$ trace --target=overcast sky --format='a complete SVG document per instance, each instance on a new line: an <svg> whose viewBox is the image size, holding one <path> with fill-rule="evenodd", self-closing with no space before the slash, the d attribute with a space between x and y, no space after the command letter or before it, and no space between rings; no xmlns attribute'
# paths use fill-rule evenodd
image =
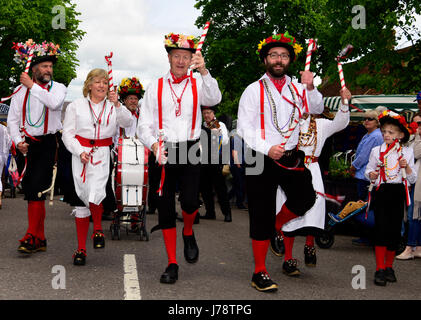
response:
<svg viewBox="0 0 421 320"><path fill-rule="evenodd" d="M118 85L122 78L136 76L145 88L154 79L158 78L167 72L169 68L167 54L164 48L164 35L170 32L201 36L201 29L197 28L194 24L200 13L194 6L195 0L114 0L72 0L77 5L76 10L81 13L79 17L81 29L85 31L86 35L80 43L77 55L80 65L77 69L77 78L72 81L69 86L66 101L71 101L82 96L83 83L89 71L95 68L107 68L105 58L112 50L113 54L112 60L114 84Z"/></svg>

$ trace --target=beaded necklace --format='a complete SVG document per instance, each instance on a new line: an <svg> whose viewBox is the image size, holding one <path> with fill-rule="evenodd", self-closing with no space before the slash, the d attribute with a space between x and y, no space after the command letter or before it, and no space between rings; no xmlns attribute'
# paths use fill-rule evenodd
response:
<svg viewBox="0 0 421 320"><path fill-rule="evenodd" d="M300 130L299 137L298 147L306 147L313 146L311 157L313 157L315 153L317 146L317 129L316 122L315 118L311 115L309 125L307 132L304 132Z"/></svg>
<svg viewBox="0 0 421 320"><path fill-rule="evenodd" d="M397 178L399 174L401 169L400 167L397 169L395 174L391 174L391 172L397 168L399 164L399 160L397 160L396 164L391 168L388 167L388 157L385 157L384 162L385 175L387 176L388 180L393 180Z"/></svg>
<svg viewBox="0 0 421 320"><path fill-rule="evenodd" d="M43 106L43 110L40 116L37 121L33 122L32 121L31 117L30 98L31 93L29 91L27 103L26 107L28 111L26 115L26 121L30 127L38 128L44 125L46 113L46 108L47 107ZM48 91L50 92L52 87L53 87L53 81L51 81L51 86L48 87ZM42 123L41 121L42 119Z"/></svg>

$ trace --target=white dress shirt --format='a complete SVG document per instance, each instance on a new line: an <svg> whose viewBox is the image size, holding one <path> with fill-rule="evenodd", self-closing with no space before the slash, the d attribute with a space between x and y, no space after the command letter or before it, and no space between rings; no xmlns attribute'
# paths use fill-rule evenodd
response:
<svg viewBox="0 0 421 320"><path fill-rule="evenodd" d="M193 98L192 87L190 78L185 79L181 83L177 84L172 83L172 78L169 71L163 78L162 109L162 119L164 136L167 141L176 142L199 139L200 138L202 118L201 111L201 105L212 106L217 105L221 100L222 96L216 80L209 74L197 78L197 83L198 101L195 126L193 137L190 137L191 133L193 117ZM149 150L153 144L158 141L159 136L158 95L158 80L151 83L146 90L143 100L138 123L137 134L140 140ZM175 112L177 104L176 100L169 84L168 78L177 98L182 96L181 105L181 115L177 116ZM189 82L186 87L187 80ZM184 93L182 94L184 88Z"/></svg>
<svg viewBox="0 0 421 320"><path fill-rule="evenodd" d="M265 139L262 139L261 134L260 99L260 85L258 80L248 86L242 94L239 104L237 126L238 134L242 137L249 147L263 154L268 155L270 148L283 142L283 136L276 128L273 122L273 117L271 108L268 99L266 90L265 88L264 107L264 117ZM276 106L277 119L279 126L287 129L294 107L282 97L284 96L292 103L293 97L288 86L292 79L286 75L286 82L280 94L266 73L261 78L266 80L272 97ZM324 107L322 95L315 89L310 91L306 90L306 96L310 114L318 114L323 112ZM285 150L291 150L295 148L298 142L300 128L298 124L285 146ZM304 88L302 84L293 82L301 96ZM302 113L306 110L300 98L297 104Z"/></svg>
<svg viewBox="0 0 421 320"><path fill-rule="evenodd" d="M44 111L44 105L48 110L48 127L47 134L53 134L62 129L61 114L64 101L67 92L67 88L63 84L53 81L48 84L52 87L49 91L43 88L36 83L32 87L29 92L28 101L26 108L26 118L34 122L41 118ZM13 141L16 145L24 140L20 131L22 124L22 118L23 104L27 89L25 86L21 85L21 89L13 96L11 102L7 120L8 126L8 130ZM24 128L32 136L40 136L44 134L44 126L42 125L39 127L32 126L25 120Z"/></svg>

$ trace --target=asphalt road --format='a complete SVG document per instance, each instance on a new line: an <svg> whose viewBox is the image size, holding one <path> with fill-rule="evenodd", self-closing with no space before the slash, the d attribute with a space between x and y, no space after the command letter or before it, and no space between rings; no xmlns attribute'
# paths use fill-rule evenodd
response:
<svg viewBox="0 0 421 320"><path fill-rule="evenodd" d="M195 264L189 264L184 260L181 234L182 222L177 222L178 239L177 248L177 257L179 265L179 280L173 285L160 284L159 279L167 264L167 260L161 232L154 232L148 241L140 241L136 235L123 232L120 240L112 240L109 229L110 221L102 221L106 237L106 248L98 250L92 249L92 240L88 237L88 251L87 264L81 267L72 265L72 255L77 245L74 218L70 215L72 208L55 197L53 206L47 206L46 233L48 244L48 251L25 255L17 253L18 241L25 233L27 226L27 204L20 193L16 198L3 198L3 207L0 211L1 221L0 244L0 300L18 300L22 301L41 300L120 300L133 298L148 301L236 301L243 304L247 301L308 300L420 300L421 277L417 276L421 267L421 259L409 261L394 261L398 282L380 288L374 285L375 260L372 247L356 247L351 244L351 236L336 235L334 246L329 249L317 249L318 264L316 268L305 267L303 254L304 238L299 237L295 240L294 257L298 259L301 276L297 278L288 277L281 272L282 260L269 252L267 259L267 267L272 279L278 283L280 289L274 293L260 293L250 286L253 269L251 242L248 236L248 211L233 209L233 223L224 223L222 214L218 211L216 220L202 220L194 228L200 251L200 260ZM157 223L157 214L147 216L148 231Z"/></svg>

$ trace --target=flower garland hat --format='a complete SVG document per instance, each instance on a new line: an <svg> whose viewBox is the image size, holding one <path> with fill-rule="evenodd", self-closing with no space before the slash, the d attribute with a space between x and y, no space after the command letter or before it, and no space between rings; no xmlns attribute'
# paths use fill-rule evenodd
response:
<svg viewBox="0 0 421 320"><path fill-rule="evenodd" d="M182 49L187 50L195 54L200 39L199 37L189 36L181 34L170 33L166 35L165 36L165 41L164 39L165 48L168 53L172 50L175 49Z"/></svg>
<svg viewBox="0 0 421 320"><path fill-rule="evenodd" d="M25 67L29 57L31 49L33 49L33 56L32 61L30 66L31 68L36 65L42 62L51 61L54 65L56 62L58 57L61 53L60 46L53 43L44 41L40 44L35 43L31 38L24 43L13 43L12 49L15 50L14 61L19 65Z"/></svg>
<svg viewBox="0 0 421 320"><path fill-rule="evenodd" d="M295 61L296 56L302 51L303 47L295 41L297 40L287 32L286 33L273 35L267 38L262 40L259 44L256 53L260 58L263 62L266 56L271 48L276 47L282 47L286 48L289 52L291 61Z"/></svg>
<svg viewBox="0 0 421 320"><path fill-rule="evenodd" d="M385 110L378 116L380 124L381 127L385 125L386 124L391 124L397 126L404 134L404 138L400 142L404 143L408 142L411 134L415 133L413 127L409 126L404 116L398 114L390 110Z"/></svg>
<svg viewBox="0 0 421 320"><path fill-rule="evenodd" d="M131 95L135 95L140 99L142 98L145 91L144 90L143 85L142 85L137 77L127 78L123 78L118 88L118 93L122 102L127 96Z"/></svg>

